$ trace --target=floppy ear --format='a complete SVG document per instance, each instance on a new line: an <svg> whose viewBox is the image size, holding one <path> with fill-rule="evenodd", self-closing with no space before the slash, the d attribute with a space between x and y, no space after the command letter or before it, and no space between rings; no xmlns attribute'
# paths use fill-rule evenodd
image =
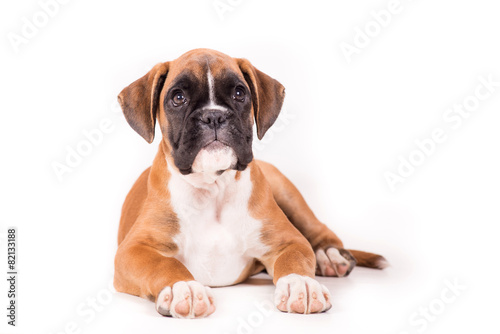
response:
<svg viewBox="0 0 500 334"><path fill-rule="evenodd" d="M257 127L257 135L259 140L262 139L267 130L274 124L280 112L285 97L284 87L276 80L255 68L247 59L237 59L237 62L250 88L252 96L252 100L254 111L254 115Z"/></svg>
<svg viewBox="0 0 500 334"><path fill-rule="evenodd" d="M126 119L130 126L149 143L153 143L155 132L156 115L159 105L159 99L162 88L166 78L169 66L168 62L155 65L151 71L122 90L118 96L118 100L120 104Z"/></svg>

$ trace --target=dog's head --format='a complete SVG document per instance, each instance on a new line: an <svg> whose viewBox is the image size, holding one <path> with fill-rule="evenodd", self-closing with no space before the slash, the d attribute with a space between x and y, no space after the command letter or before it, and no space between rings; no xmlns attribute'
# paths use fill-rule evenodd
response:
<svg viewBox="0 0 500 334"><path fill-rule="evenodd" d="M214 168L221 172L227 169L244 170L253 159L252 148L252 131L254 119L257 127L257 135L260 140L278 117L284 98L284 87L277 81L253 67L248 60L233 58L216 51L205 49L195 49L172 61L158 64L144 76L123 89L118 98L126 118L131 127L150 143L154 140L156 122L157 118L163 135L163 140L175 165L182 174L188 174L208 168Z"/></svg>

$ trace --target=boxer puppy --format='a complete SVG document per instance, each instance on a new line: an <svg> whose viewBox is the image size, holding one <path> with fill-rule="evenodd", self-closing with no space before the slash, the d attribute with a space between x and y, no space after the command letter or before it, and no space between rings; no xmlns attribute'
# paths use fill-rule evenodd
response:
<svg viewBox="0 0 500 334"><path fill-rule="evenodd" d="M265 269L276 286L274 301L277 308L284 312L307 314L327 311L331 306L331 295L327 288L314 279L315 275L342 277L348 275L356 264L373 268L383 268L386 263L383 257L375 254L346 250L338 237L316 218L295 186L272 165L253 159L252 148L253 124L256 124L258 139L262 138L278 117L284 98L284 87L277 81L257 69L246 59L233 58L214 50L198 49L186 53L173 61L158 64L144 76L122 90L118 98L126 118L131 127L149 143L153 142L157 120L163 136L152 166L142 173L127 196L123 207L118 236L118 249L116 254L114 283L116 290L152 300L160 314L180 318L206 317L215 311L214 296L209 288L236 284Z"/></svg>

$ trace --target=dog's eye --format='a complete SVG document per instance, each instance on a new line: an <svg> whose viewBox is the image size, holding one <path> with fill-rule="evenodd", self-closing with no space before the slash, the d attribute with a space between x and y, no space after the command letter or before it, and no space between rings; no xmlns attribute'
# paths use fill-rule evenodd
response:
<svg viewBox="0 0 500 334"><path fill-rule="evenodd" d="M245 95L246 95L245 91L243 87L236 87L233 95L233 99L239 102L244 102L245 100Z"/></svg>
<svg viewBox="0 0 500 334"><path fill-rule="evenodd" d="M173 94L172 101L174 106L179 106L183 104L187 103L187 100L184 95L182 91L178 91Z"/></svg>

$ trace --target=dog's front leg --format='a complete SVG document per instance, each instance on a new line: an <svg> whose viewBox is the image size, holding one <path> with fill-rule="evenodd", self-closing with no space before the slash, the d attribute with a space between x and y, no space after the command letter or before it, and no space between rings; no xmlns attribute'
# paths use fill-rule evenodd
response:
<svg viewBox="0 0 500 334"><path fill-rule="evenodd" d="M315 275L316 262L315 255L310 243L292 224L273 198L272 190L258 166L252 165L252 176L255 181L249 207L251 215L263 223L260 239L267 251L257 259L264 265L268 273L273 277L273 281L276 286L274 301L278 309L284 312L307 314L327 311L331 306L331 296L327 288L314 279Z"/></svg>
<svg viewBox="0 0 500 334"><path fill-rule="evenodd" d="M292 242L287 245L278 253L263 261L264 265L271 266L266 270L272 274L276 288L274 298L274 302L278 309L284 312L306 314L324 312L331 308L331 295L327 288L314 279L315 265L315 259L314 254L310 246L305 239L301 242Z"/></svg>
<svg viewBox="0 0 500 334"><path fill-rule="evenodd" d="M156 303L156 309L160 314L180 318L195 318L208 316L215 311L214 299L210 289L195 281L192 275L183 264L173 257L165 256L162 251L138 241L134 241L129 239L120 244L115 259L115 271L114 284L117 291L124 292L152 300Z"/></svg>

